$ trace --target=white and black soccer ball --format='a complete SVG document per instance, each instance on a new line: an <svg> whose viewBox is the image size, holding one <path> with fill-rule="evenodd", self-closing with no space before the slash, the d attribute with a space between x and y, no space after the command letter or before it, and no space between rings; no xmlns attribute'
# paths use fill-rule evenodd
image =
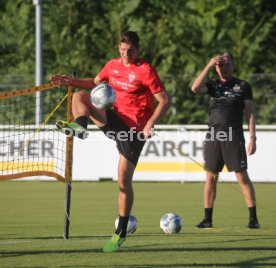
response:
<svg viewBox="0 0 276 268"><path fill-rule="evenodd" d="M182 227L182 221L181 217L174 213L168 213L164 215L163 215L160 221L160 227L163 232L167 234L172 234L179 233Z"/></svg>
<svg viewBox="0 0 276 268"><path fill-rule="evenodd" d="M131 215L130 215L127 227L127 234L131 234L135 232L137 228L137 220L135 216ZM115 220L115 228L117 228L119 221L119 216L117 216L117 218Z"/></svg>
<svg viewBox="0 0 276 268"><path fill-rule="evenodd" d="M91 101L94 107L95 107L98 109L108 109L112 107L116 99L116 94L113 88L107 84L100 84L95 87L92 90L90 96L91 94Z"/></svg>

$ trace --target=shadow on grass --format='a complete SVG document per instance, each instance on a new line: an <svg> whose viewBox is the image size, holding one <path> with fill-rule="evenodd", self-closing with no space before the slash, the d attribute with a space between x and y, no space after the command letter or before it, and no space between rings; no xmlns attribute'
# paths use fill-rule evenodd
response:
<svg viewBox="0 0 276 268"><path fill-rule="evenodd" d="M151 244L153 245L124 247L118 252L126 254L144 252L150 253L155 252L160 252L162 255L162 252L225 252L230 251L228 252L235 251L269 251L276 252L276 249L276 247L228 247L230 248L223 247L219 247L197 248L193 248L181 247L177 246L177 248L170 245L166 247L160 247L160 244ZM74 249L54 250L56 249L50 250L39 250L19 251L21 250L15 251L0 251L0 259L4 255L27 255L50 254L60 254L77 253L102 252L101 248L91 248L87 249ZM158 248L150 248L154 246L158 246ZM276 253L274 257L276 258Z"/></svg>
<svg viewBox="0 0 276 268"><path fill-rule="evenodd" d="M69 254L92 253L104 254L111 257L116 255L119 259L124 254L127 258L127 254L140 253L158 253L161 257L164 252L179 253L179 252L188 253L198 253L199 257L201 252L205 253L212 252L229 252L229 254L234 251L256 251L273 252L274 254L269 257L250 259L246 261L230 261L226 263L216 261L208 263L173 263L145 264L117 265L109 265L110 268L125 267L140 268L145 267L143 268L182 267L255 267L276 267L276 247L220 247L198 248L176 247L172 247L172 245L165 246L162 244L151 244L153 245L123 247L120 252L109 254L103 253L101 248L78 249L50 250L33 250L25 251L27 250L19 251L0 251L0 258L10 258L26 256L44 255L53 254ZM96 265L83 265L80 267L107 267L104 265L98 264ZM71 266L59 266L62 267L74 267L73 263ZM53 239L53 238L46 237L45 239ZM34 238L37 239L43 239L45 238ZM95 236L90 238L96 238ZM106 237L105 235L100 237ZM60 237L54 237L55 239ZM159 247L157 248L151 248L153 247ZM184 259L185 255L183 255Z"/></svg>
<svg viewBox="0 0 276 268"><path fill-rule="evenodd" d="M108 265L109 268L125 267L138 268L148 268L183 267L234 267L238 268L247 267L276 267L276 255L262 258L254 258L249 260L236 262L234 261L226 263L213 261L215 262L203 263L197 262L191 263L172 263L146 264L133 264L125 265L121 264L115 265ZM4 253L8 255L3 257L16 257L24 255L52 254L85 253L92 253L90 252L98 253L102 253L101 249L85 249L83 250L57 250L35 251L31 252L27 251L18 252L14 252ZM109 254L103 253L104 255L112 257L115 254L119 257L123 254L133 252L128 249L117 253ZM88 265L81 265L81 267L107 267L106 264L90 264ZM184 251L209 251L218 250L218 247L206 250L196 249L187 249ZM74 266L73 262L70 266L63 265L59 266L64 268L69 267L77 267L78 265ZM166 248L157 250L158 251L170 251ZM274 251L276 248L269 248L268 250ZM234 250L232 249L226 249L224 248L219 250ZM150 249L145 251L151 252L152 250ZM251 250L251 248L247 248L246 250ZM23 265L19 267L24 268Z"/></svg>
<svg viewBox="0 0 276 268"><path fill-rule="evenodd" d="M46 240L44 241L51 240L67 241L86 240L92 240L90 241L96 240L100 238L106 239L110 238L111 234L105 234L103 235L94 235L90 236L86 235L76 236L70 236L68 240L66 240L61 236L48 236L26 237L0 237L0 244L15 244L21 242L34 242L37 240ZM263 240L272 240L276 239L271 235L257 234L258 233L252 234L254 233L243 235L224 234L218 233L220 234L211 234L212 236L229 237L237 237L237 239L223 240L222 243L243 242ZM136 234L137 233L128 235L129 239L142 238L159 237L162 241L172 239L185 237L189 236L198 235L198 233L189 233L169 234L171 235L160 233L142 233ZM201 241L200 244L217 244L218 241L210 239L207 241ZM194 244L198 244L197 240L194 242L188 241L190 242L186 242L191 245ZM151 246L147 244L145 247ZM187 243L183 242L184 246ZM210 236L210 234L207 235Z"/></svg>
<svg viewBox="0 0 276 268"><path fill-rule="evenodd" d="M11 257L15 257L27 255L31 256L32 255L54 254L63 254L78 253L76 254L83 253L91 253L95 252L99 253L100 251L102 254L102 248L91 248L87 249L83 249L67 250L66 249L62 250L39 250L21 251L0 251L0 259L2 258Z"/></svg>
<svg viewBox="0 0 276 268"><path fill-rule="evenodd" d="M267 234L255 233L252 232L247 234L228 234L222 233L210 232L206 231L208 232L189 232L174 234L165 234L160 232L156 233L137 233L131 234L128 236L135 237L183 237L196 235L196 236L200 235L201 236L208 236L212 235L215 236L228 237L226 236L233 237L255 237L270 238L271 236ZM29 237L31 236L18 237L18 234L7 234L3 235L0 235L0 240L18 240L22 239L29 240L35 240L39 239L44 240L59 239L63 239L63 235L55 236L41 236L33 237L35 236ZM90 235L92 236L84 235L70 235L69 239L88 239L107 238L111 236L111 234L101 234L97 235Z"/></svg>
<svg viewBox="0 0 276 268"><path fill-rule="evenodd" d="M63 236L47 236L29 237L20 237L16 236L18 237L0 237L0 240L10 241L23 240L59 240L65 240ZM89 236L85 235L83 236L70 236L69 239L92 239L104 238L108 238L112 235L97 235Z"/></svg>
<svg viewBox="0 0 276 268"><path fill-rule="evenodd" d="M173 244L165 245L164 239L175 236L186 236L187 234L183 233L170 236L166 236L161 233L142 234L133 234L130 236L134 238L145 237L161 237L163 240L158 243L124 247L117 253L109 254L107 255L102 252L102 248L65 249L51 250L0 250L0 259L27 256L32 256L58 254L69 254L92 253L103 254L106 256L116 256L119 258L123 256L128 256L128 254L138 253L145 253L145 255L152 253L156 253L161 256L166 252L173 253L181 253L186 260L185 253L197 253L199 257L199 261L192 263L169 263L149 264L113 265L109 265L110 268L125 267L139 268L178 267L260 267L276 267L276 246L270 246L266 247L262 246L250 247L223 247L218 246L205 248L193 247L186 247L185 245ZM242 252L262 251L265 253L271 253L273 256L265 257L260 257L243 261L231 261L231 252L235 252L233 251ZM229 252L229 261L225 259L225 263L215 260L211 260L207 263L200 263L200 257L200 253L209 253L219 252ZM255 233L249 235L234 235L235 236L241 238L236 240L232 239L221 242L228 243L240 241L259 240L264 239L268 240L270 239L275 240L275 237ZM37 240L63 240L63 237L59 236L41 237L42 236L29 238L25 237L16 238L14 242L24 240L34 242ZM69 240L71 239L76 241L85 239L94 240L101 238L109 238L111 235L96 235L92 236L71 236ZM80 267L106 267L104 264L99 264L93 265L83 265ZM224 235L220 233L218 236L233 237L232 233L231 235L226 234ZM218 241L209 241L210 244L219 243ZM62 267L74 267L73 264L69 266L59 266ZM5 239L12 242L15 239ZM261 256L260 252L257 256ZM199 244L195 242L194 244Z"/></svg>

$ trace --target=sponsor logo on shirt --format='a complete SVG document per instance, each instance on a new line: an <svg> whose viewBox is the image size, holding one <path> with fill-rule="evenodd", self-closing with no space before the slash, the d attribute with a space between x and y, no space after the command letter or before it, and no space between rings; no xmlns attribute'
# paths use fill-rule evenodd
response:
<svg viewBox="0 0 276 268"><path fill-rule="evenodd" d="M128 88L135 88L135 85L132 84L119 81L113 78L111 78L111 84L112 84L119 87L124 90L128 90Z"/></svg>

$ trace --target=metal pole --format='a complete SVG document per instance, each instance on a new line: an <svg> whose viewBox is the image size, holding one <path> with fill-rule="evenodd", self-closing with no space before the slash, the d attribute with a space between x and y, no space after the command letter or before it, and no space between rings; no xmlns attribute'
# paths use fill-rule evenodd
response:
<svg viewBox="0 0 276 268"><path fill-rule="evenodd" d="M42 6L43 0L33 0L33 3L36 7L36 78L35 85L38 86L42 84L43 82L43 63L42 42ZM41 124L43 116L43 108L42 93L37 91L36 96L36 114L35 123L37 124Z"/></svg>
<svg viewBox="0 0 276 268"><path fill-rule="evenodd" d="M70 217L70 211L71 195L72 185L71 187L71 182L67 182L66 185L66 191L65 208L65 215L64 232L64 239L67 240L69 239L69 235Z"/></svg>
<svg viewBox="0 0 276 268"><path fill-rule="evenodd" d="M66 186L66 190L65 209L65 213L64 234L64 239L67 240L69 239L70 216L71 191L72 189L71 180L72 182L72 176L73 154L73 137L72 136L66 138L66 164L65 177L67 181ZM73 89L70 85L68 88L67 107L67 121L70 122L73 120L72 111L72 101ZM71 76L76 77L76 72L72 72Z"/></svg>

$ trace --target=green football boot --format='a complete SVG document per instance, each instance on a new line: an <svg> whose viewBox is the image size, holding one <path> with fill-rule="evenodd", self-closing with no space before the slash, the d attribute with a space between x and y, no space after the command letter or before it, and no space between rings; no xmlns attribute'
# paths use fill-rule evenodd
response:
<svg viewBox="0 0 276 268"><path fill-rule="evenodd" d="M59 119L56 123L57 128L66 135L69 136L75 136L81 139L85 139L87 138L89 133L88 133L87 129L84 128L78 124L74 122L68 122L60 120Z"/></svg>
<svg viewBox="0 0 276 268"><path fill-rule="evenodd" d="M122 238L119 235L115 234L114 234L111 239L107 241L103 248L103 252L108 253L110 253L118 251L120 247L126 239L126 237Z"/></svg>

